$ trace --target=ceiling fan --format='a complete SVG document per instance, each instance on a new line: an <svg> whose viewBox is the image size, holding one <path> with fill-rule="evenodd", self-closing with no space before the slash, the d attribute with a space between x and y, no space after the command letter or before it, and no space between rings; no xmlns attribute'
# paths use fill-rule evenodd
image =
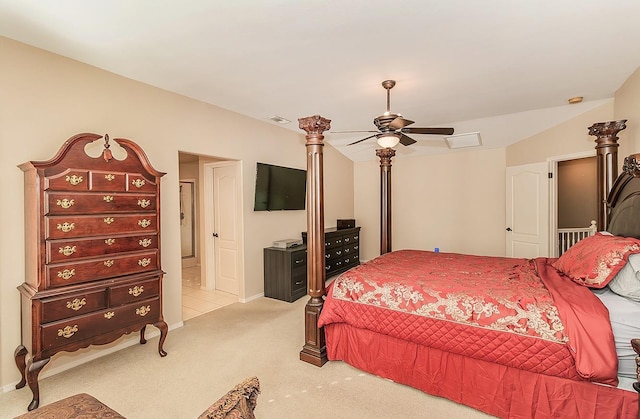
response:
<svg viewBox="0 0 640 419"><path fill-rule="evenodd" d="M396 84L396 80L384 80L381 85L387 90L387 107L385 113L375 118L373 122L378 129L377 131L338 131L342 133L351 132L363 132L376 133L369 136L353 142L347 145L353 145L375 137L378 143L382 147L393 147L400 143L405 146L418 142L405 134L449 135L453 135L454 128L425 128L407 127L415 122L404 118L399 114L390 112L390 91Z"/></svg>

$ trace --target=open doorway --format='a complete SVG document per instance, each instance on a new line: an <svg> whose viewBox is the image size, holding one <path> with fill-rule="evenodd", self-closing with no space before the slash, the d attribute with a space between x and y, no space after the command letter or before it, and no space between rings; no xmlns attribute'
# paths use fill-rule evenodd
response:
<svg viewBox="0 0 640 419"><path fill-rule="evenodd" d="M204 229L214 215L209 211L204 209L204 201L209 194L205 192L204 187L208 182L203 179L205 165L223 160L211 157L179 152L179 173L180 217L182 269L182 308L183 320L187 320L220 308L238 301L238 296L217 290L213 287L207 287L207 266L211 267L215 262L206 249Z"/></svg>

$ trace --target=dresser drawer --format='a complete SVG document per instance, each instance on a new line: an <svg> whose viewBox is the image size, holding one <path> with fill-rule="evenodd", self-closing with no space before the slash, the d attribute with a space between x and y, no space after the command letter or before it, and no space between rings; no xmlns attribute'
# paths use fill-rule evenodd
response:
<svg viewBox="0 0 640 419"><path fill-rule="evenodd" d="M53 189L51 190L72 191L85 191L89 190L90 184L89 172L87 170L70 168L58 174L47 177L44 180L44 189L46 190Z"/></svg>
<svg viewBox="0 0 640 419"><path fill-rule="evenodd" d="M143 250L157 249L158 242L156 233L151 235L113 236L114 237L83 239L55 240L46 241L46 249L47 263L54 263L90 257Z"/></svg>
<svg viewBox="0 0 640 419"><path fill-rule="evenodd" d="M343 247L344 256L346 256L355 254L359 254L359 245L357 242Z"/></svg>
<svg viewBox="0 0 640 419"><path fill-rule="evenodd" d="M44 299L42 302L42 323L48 323L54 321L77 316L93 312L107 307L107 293L106 288L98 290L83 292L62 297Z"/></svg>
<svg viewBox="0 0 640 419"><path fill-rule="evenodd" d="M132 173L128 173L126 181L126 190L132 192L155 192L157 189L157 185L152 181L146 178L140 174Z"/></svg>
<svg viewBox="0 0 640 419"><path fill-rule="evenodd" d="M325 249L326 249L343 245L342 244L342 236L340 235L333 235L331 236L325 236Z"/></svg>
<svg viewBox="0 0 640 419"><path fill-rule="evenodd" d="M159 278L120 286L114 286L110 288L110 306L113 307L131 303L153 297L159 295Z"/></svg>
<svg viewBox="0 0 640 419"><path fill-rule="evenodd" d="M325 260L330 260L343 257L343 249L342 247L339 247L335 248L325 249Z"/></svg>
<svg viewBox="0 0 640 419"><path fill-rule="evenodd" d="M46 192L46 206L44 214L48 215L80 214L93 213L143 212L145 211L154 212L156 209L156 196L153 194L132 194L107 192L103 193L81 193L59 192Z"/></svg>
<svg viewBox="0 0 640 419"><path fill-rule="evenodd" d="M90 340L104 334L126 327L131 327L148 323L156 323L160 318L160 309L159 298L155 298L136 303L105 310L56 322L41 325L42 346L44 351L57 350L63 350L66 346L70 346L85 340Z"/></svg>
<svg viewBox="0 0 640 419"><path fill-rule="evenodd" d="M157 250L150 252L121 255L73 263L46 265L46 273L47 285L53 287L65 286L90 281L120 276L135 273L155 270L159 269L157 261Z"/></svg>
<svg viewBox="0 0 640 419"><path fill-rule="evenodd" d="M359 241L359 232L355 232L350 234L346 234L343 238L343 245L346 246L350 246L358 243Z"/></svg>
<svg viewBox="0 0 640 419"><path fill-rule="evenodd" d="M45 239L54 239L71 238L98 235L108 235L122 233L135 233L139 234L146 233L153 233L157 232L157 215L153 214L131 214L129 215L110 215L88 216L54 216L46 217L46 224Z"/></svg>
<svg viewBox="0 0 640 419"><path fill-rule="evenodd" d="M100 191L123 192L127 191L127 173L117 172L93 171L91 173L91 191Z"/></svg>

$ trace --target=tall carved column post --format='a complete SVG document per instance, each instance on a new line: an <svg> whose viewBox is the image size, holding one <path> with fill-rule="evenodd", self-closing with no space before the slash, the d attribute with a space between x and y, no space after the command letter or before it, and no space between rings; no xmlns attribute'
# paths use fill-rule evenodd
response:
<svg viewBox="0 0 640 419"><path fill-rule="evenodd" d="M320 116L317 115L299 119L299 127L306 131L307 171L307 192L306 196L307 214L307 271L308 293L311 297L305 307L305 343L300 355L301 360L317 366L322 366L327 360L324 330L318 327L318 320L324 301L326 276L325 271L324 212L323 165L323 131L330 129L330 121Z"/></svg>
<svg viewBox="0 0 640 419"><path fill-rule="evenodd" d="M392 248L391 233L391 161L395 154L395 150L391 148L377 149L376 154L380 159L380 215L381 219L380 228L380 255L391 252Z"/></svg>
<svg viewBox="0 0 640 419"><path fill-rule="evenodd" d="M619 146L617 136L618 132L626 128L625 124L626 120L619 120L617 121L612 121L596 123L589 127L589 134L596 136L597 168L597 200L598 204L597 225L598 230L604 230L608 224L608 219L607 196L618 174L617 150Z"/></svg>

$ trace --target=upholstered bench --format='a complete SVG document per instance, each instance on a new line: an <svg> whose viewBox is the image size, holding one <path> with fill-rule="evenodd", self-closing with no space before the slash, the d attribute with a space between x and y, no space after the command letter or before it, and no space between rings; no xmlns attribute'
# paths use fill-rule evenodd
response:
<svg viewBox="0 0 640 419"><path fill-rule="evenodd" d="M85 393L80 393L38 408L20 416L14 419L65 419L80 418L84 419L91 418L102 418L125 419L124 417L95 398Z"/></svg>
<svg viewBox="0 0 640 419"><path fill-rule="evenodd" d="M126 419L118 413L90 395L81 393L38 408L13 419L87 419L91 418ZM200 415L197 419L255 419L254 413L260 388L259 380L254 376L243 381L218 400Z"/></svg>

